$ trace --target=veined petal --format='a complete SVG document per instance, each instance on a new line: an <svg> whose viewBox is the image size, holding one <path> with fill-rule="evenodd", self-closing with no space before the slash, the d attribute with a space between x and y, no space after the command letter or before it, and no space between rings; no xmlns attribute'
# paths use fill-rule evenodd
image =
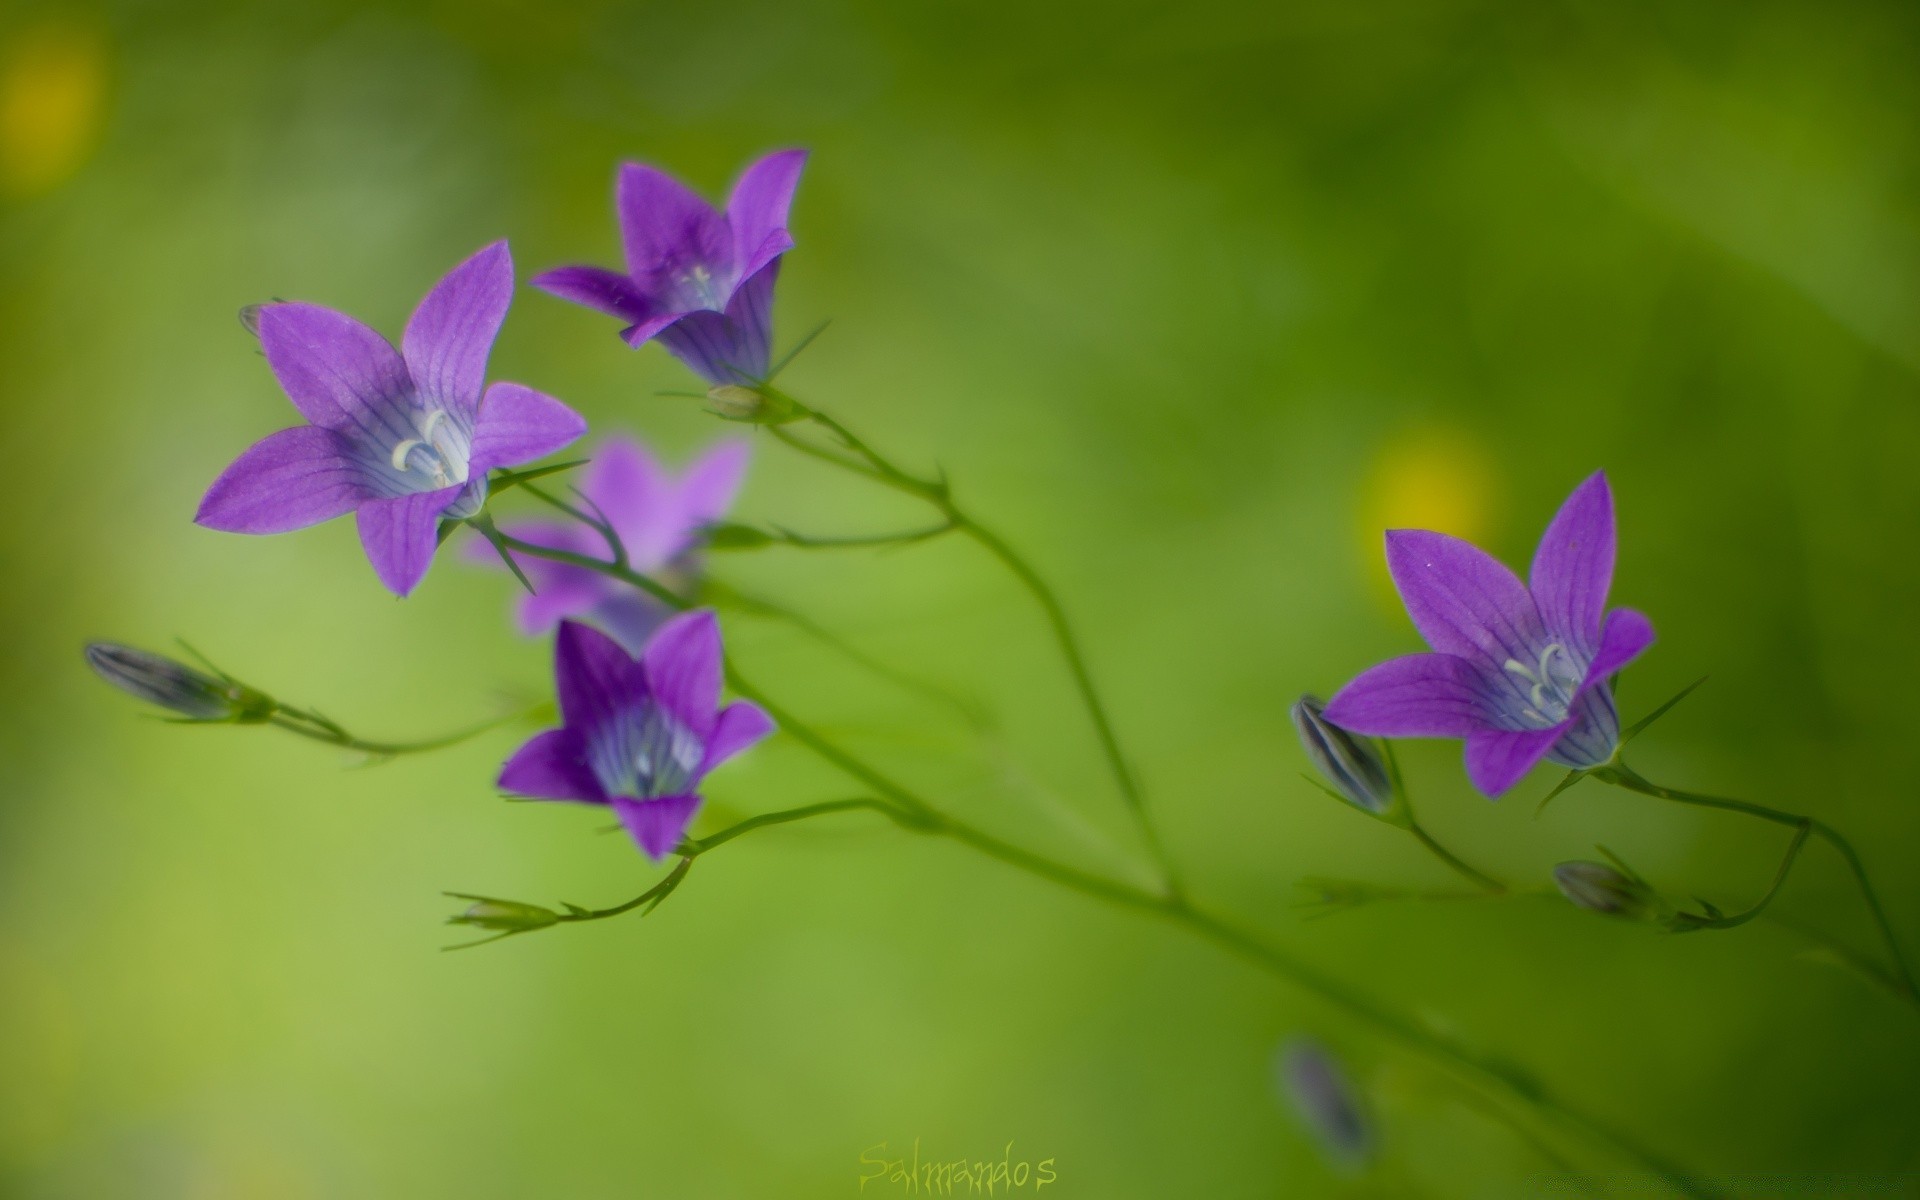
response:
<svg viewBox="0 0 1920 1200"><path fill-rule="evenodd" d="M1618 748L1620 731L1617 708L1610 689L1597 685L1585 691L1575 702L1570 713L1571 720L1565 732L1552 746L1549 756L1552 760L1575 769L1587 769L1610 762Z"/></svg>
<svg viewBox="0 0 1920 1200"><path fill-rule="evenodd" d="M1613 498L1604 471L1595 473L1577 487L1559 509L1540 541L1530 571L1530 588L1549 637L1577 649L1583 659L1592 659L1600 637L1600 624L1615 565L1616 533Z"/></svg>
<svg viewBox="0 0 1920 1200"><path fill-rule="evenodd" d="M581 730L584 737L592 737L595 731L613 729L618 719L646 698L646 685L632 658L607 635L575 621L562 621L555 643L556 694L565 726Z"/></svg>
<svg viewBox="0 0 1920 1200"><path fill-rule="evenodd" d="M1525 663L1536 660L1546 638L1531 594L1509 568L1465 540L1430 531L1394 530L1386 533L1388 567L1413 623L1434 650L1488 664L1496 675L1510 659Z"/></svg>
<svg viewBox="0 0 1920 1200"><path fill-rule="evenodd" d="M498 382L487 388L475 423L469 470L475 476L496 468L518 465L549 455L581 437L588 427L584 418L556 399L516 383Z"/></svg>
<svg viewBox="0 0 1920 1200"><path fill-rule="evenodd" d="M1655 636L1650 620L1636 609L1618 608L1607 614L1604 630L1599 640L1599 645L1589 669L1583 689L1595 686L1622 669L1654 642Z"/></svg>
<svg viewBox="0 0 1920 1200"><path fill-rule="evenodd" d="M343 432L368 431L381 427L379 415L411 392L413 384L401 355L376 331L336 310L306 303L273 303L259 309L257 329L267 362L292 403L310 423Z"/></svg>
<svg viewBox="0 0 1920 1200"><path fill-rule="evenodd" d="M743 281L728 301L725 312L691 311L654 335L666 348L711 385L752 384L763 381L770 367L772 293L781 262L777 258Z"/></svg>
<svg viewBox="0 0 1920 1200"><path fill-rule="evenodd" d="M726 220L698 195L667 173L643 164L628 163L621 167L616 188L616 205L629 272L641 292L656 302L698 269L704 269L715 283L732 275L737 266Z"/></svg>
<svg viewBox="0 0 1920 1200"><path fill-rule="evenodd" d="M588 763L584 740L577 729L561 728L542 732L522 745L503 767L497 783L501 789L517 795L542 799L605 803L608 799Z"/></svg>
<svg viewBox="0 0 1920 1200"><path fill-rule="evenodd" d="M569 266L549 270L531 279L532 285L555 296L631 322L640 322L648 316L650 305L648 297L641 293L629 276L618 272L587 266Z"/></svg>
<svg viewBox="0 0 1920 1200"><path fill-rule="evenodd" d="M350 446L338 433L312 425L277 431L251 446L214 481L202 500L194 520L200 525L229 532L266 534L290 531L341 516L372 497Z"/></svg>
<svg viewBox="0 0 1920 1200"><path fill-rule="evenodd" d="M1545 729L1531 730L1480 729L1468 735L1465 750L1466 772L1474 786L1489 798L1497 798L1513 786L1546 755L1574 722L1570 720Z"/></svg>
<svg viewBox="0 0 1920 1200"><path fill-rule="evenodd" d="M415 384L426 397L471 414L479 404L485 382L487 360L512 298L514 282L513 264L506 240L493 242L454 268L426 295L409 319L402 340L402 353Z"/></svg>
<svg viewBox="0 0 1920 1200"><path fill-rule="evenodd" d="M646 855L656 862L667 856L679 845L701 802L701 797L696 794L684 794L643 800L617 796L611 802L612 807L622 823Z"/></svg>
<svg viewBox="0 0 1920 1200"><path fill-rule="evenodd" d="M694 776L696 781L732 757L750 748L774 732L777 728L772 718L756 705L746 701L736 701L721 711L710 734L705 754Z"/></svg>
<svg viewBox="0 0 1920 1200"><path fill-rule="evenodd" d="M750 275L793 244L786 232L790 204L808 155L804 149L791 149L768 154L749 166L734 187L727 206L727 216L734 237L735 251L743 275Z"/></svg>
<svg viewBox="0 0 1920 1200"><path fill-rule="evenodd" d="M397 596L405 597L418 585L429 567L437 545L437 532L440 515L464 491L464 484L445 488L362 503L357 512L357 528L365 550L379 580Z"/></svg>
<svg viewBox="0 0 1920 1200"><path fill-rule="evenodd" d="M1451 654L1431 653L1402 656L1371 668L1342 688L1323 709L1326 720L1352 732L1383 737L1462 737L1496 723L1489 718L1478 671L1468 662Z"/></svg>
<svg viewBox="0 0 1920 1200"><path fill-rule="evenodd" d="M653 700L683 726L705 741L714 729L723 672L723 650L720 630L714 612L705 609L681 614L661 626L646 645L642 658L647 686Z"/></svg>

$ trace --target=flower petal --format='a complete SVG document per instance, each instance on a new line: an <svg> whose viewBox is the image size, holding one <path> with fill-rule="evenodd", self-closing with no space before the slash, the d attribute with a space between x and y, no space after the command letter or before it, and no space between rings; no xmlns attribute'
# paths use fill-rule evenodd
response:
<svg viewBox="0 0 1920 1200"><path fill-rule="evenodd" d="M454 485L447 488L370 501L357 509L357 528L367 555L380 581L397 596L406 597L422 580L436 551L439 516L459 495L466 485Z"/></svg>
<svg viewBox="0 0 1920 1200"><path fill-rule="evenodd" d="M679 482L679 506L689 531L716 521L727 513L732 506L742 485L751 455L752 443L739 439L726 439L714 444L686 467Z"/></svg>
<svg viewBox="0 0 1920 1200"><path fill-rule="evenodd" d="M1604 471L1595 473L1577 487L1554 516L1540 542L1530 570L1530 587L1548 636L1576 648L1583 659L1592 659L1600 636L1600 624L1615 565L1616 535L1613 498Z"/></svg>
<svg viewBox="0 0 1920 1200"><path fill-rule="evenodd" d="M1535 730L1476 730L1467 737L1465 751L1466 772L1474 786L1489 798L1496 798L1520 781L1552 748L1574 722L1570 720L1548 728Z"/></svg>
<svg viewBox="0 0 1920 1200"><path fill-rule="evenodd" d="M1620 732L1617 707L1608 687L1598 686L1585 691L1575 702L1570 713L1571 720L1565 732L1552 746L1549 757L1554 761L1575 769L1588 769L1610 761L1618 748Z"/></svg>
<svg viewBox="0 0 1920 1200"><path fill-rule="evenodd" d="M612 800L611 805L624 826L647 856L657 862L669 854L679 845L701 802L701 797L693 793L643 800L620 797Z"/></svg>
<svg viewBox="0 0 1920 1200"><path fill-rule="evenodd" d="M1488 716L1479 672L1465 660L1449 654L1432 653L1403 656L1370 668L1341 689L1324 708L1325 719L1351 732L1384 737L1463 737L1495 723Z"/></svg>
<svg viewBox="0 0 1920 1200"><path fill-rule="evenodd" d="M303 303L273 303L259 309L257 328L262 348L271 369L294 405L310 423L343 432L366 430L375 418L367 409L385 409L411 392L413 384L401 355L377 332L335 309Z"/></svg>
<svg viewBox="0 0 1920 1200"><path fill-rule="evenodd" d="M777 727L772 718L756 705L746 701L735 701L720 712L710 735L706 751L694 777L697 781L732 757L743 752L773 733Z"/></svg>
<svg viewBox="0 0 1920 1200"><path fill-rule="evenodd" d="M585 419L558 400L519 384L500 381L487 388L475 423L469 470L474 476L497 468L521 464L549 455L581 437L588 430Z"/></svg>
<svg viewBox="0 0 1920 1200"><path fill-rule="evenodd" d="M230 532L265 534L284 532L316 524L348 513L371 497L349 443L338 432L310 425L275 432L243 452L208 488L194 519L201 526Z"/></svg>
<svg viewBox="0 0 1920 1200"><path fill-rule="evenodd" d="M606 803L607 798L587 760L585 742L579 731L571 728L560 728L538 734L520 747L504 766L498 779L498 786L507 792L532 798Z"/></svg>
<svg viewBox="0 0 1920 1200"><path fill-rule="evenodd" d="M653 305L695 268L705 268L714 278L730 277L737 265L726 220L704 200L672 176L648 165L630 163L621 167L616 190L616 205L629 272L640 293Z"/></svg>
<svg viewBox="0 0 1920 1200"><path fill-rule="evenodd" d="M592 451L592 460L582 475L581 491L611 522L635 567L644 572L657 570L672 554L664 545L668 532L679 523L673 505L670 478L650 451L639 439L624 436L604 438Z"/></svg>
<svg viewBox="0 0 1920 1200"><path fill-rule="evenodd" d="M568 266L550 270L534 277L531 281L534 286L552 295L637 324L649 314L649 299L639 291L630 277L618 272L587 266Z"/></svg>
<svg viewBox="0 0 1920 1200"><path fill-rule="evenodd" d="M801 148L770 153L749 166L734 187L727 206L727 216L734 237L735 253L743 275L751 275L794 244L786 229L790 204L809 153Z"/></svg>
<svg viewBox="0 0 1920 1200"><path fill-rule="evenodd" d="M1486 664L1498 675L1507 660L1533 662L1545 640L1533 597L1510 569L1467 541L1440 533L1416 530L1393 530L1386 533L1388 567L1413 623L1434 650Z"/></svg>
<svg viewBox="0 0 1920 1200"><path fill-rule="evenodd" d="M648 595L632 589L617 587L608 590L587 614L594 625L637 657L656 631L676 614L676 610Z"/></svg>
<svg viewBox="0 0 1920 1200"><path fill-rule="evenodd" d="M654 701L681 724L705 741L714 729L723 672L723 650L720 630L714 612L704 609L679 615L662 625L645 646L642 661L648 689Z"/></svg>
<svg viewBox="0 0 1920 1200"><path fill-rule="evenodd" d="M560 623L555 648L556 693L563 720L568 727L579 729L588 737L597 729L610 728L610 723L646 697L645 682L633 659L609 636L573 620Z"/></svg>
<svg viewBox="0 0 1920 1200"><path fill-rule="evenodd" d="M768 373L771 356L771 301L781 261L777 258L743 281L730 299L724 313L703 310L687 313L655 335L665 347L698 375L713 385L741 384L749 385L763 381Z"/></svg>
<svg viewBox="0 0 1920 1200"><path fill-rule="evenodd" d="M1656 636L1650 621L1644 614L1632 609L1618 608L1608 613L1598 647L1588 671L1584 687L1592 687L1622 669L1654 642Z"/></svg>
<svg viewBox="0 0 1920 1200"><path fill-rule="evenodd" d="M513 294L514 268L506 240L487 245L444 276L424 298L409 319L402 340L402 353L415 384L425 396L471 414L481 399L489 353L504 320Z"/></svg>

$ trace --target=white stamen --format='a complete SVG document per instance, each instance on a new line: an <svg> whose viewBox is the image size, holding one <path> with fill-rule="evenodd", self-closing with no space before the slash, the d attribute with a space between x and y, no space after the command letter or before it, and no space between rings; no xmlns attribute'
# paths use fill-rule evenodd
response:
<svg viewBox="0 0 1920 1200"><path fill-rule="evenodd" d="M407 439L398 443L394 448L390 459L391 465L397 472L406 470L406 458L413 449L426 444L423 439Z"/></svg>

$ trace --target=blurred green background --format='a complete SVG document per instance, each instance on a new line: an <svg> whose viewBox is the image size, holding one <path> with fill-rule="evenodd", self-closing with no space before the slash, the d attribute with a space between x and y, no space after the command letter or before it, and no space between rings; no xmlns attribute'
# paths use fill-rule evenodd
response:
<svg viewBox="0 0 1920 1200"><path fill-rule="evenodd" d="M916 466L944 465L965 500L1037 558L1068 599L1168 838L1203 897L1451 1035L1536 1070L1559 1091L1703 1172L1796 1177L1803 1195L1920 1194L1920 1020L1774 922L1680 939L1603 921L1552 898L1303 911L1303 875L1449 887L1417 845L1309 788L1285 707L1417 642L1377 565L1382 525L1436 524L1519 562L1572 484L1604 465L1621 501L1619 601L1650 612L1663 638L1621 687L1629 718L1703 674L1712 681L1636 747L1652 778L1817 813L1862 845L1912 952L1920 952L1919 696L1920 12L1904 4L950 3L35 5L0 14L0 424L7 453L0 756L0 1194L41 1197L853 1197L863 1149L1056 1160L1060 1197L1529 1196L1551 1163L1452 1082L1294 990L1173 932L858 815L757 835L712 856L660 912L444 955L447 889L601 906L639 892L655 873L591 811L502 804L491 774L525 730L373 769L270 731L167 727L84 672L82 640L191 641L247 679L377 737L425 736L499 711L548 687L546 648L511 634L509 580L447 557L405 603L378 588L346 522L262 540L192 526L200 491L241 448L293 416L233 312L275 295L336 305L393 334L432 281L484 241L509 236L521 271L618 257L608 198L617 161L655 160L715 196L754 153L811 146L777 311L785 343L832 317L786 382ZM1137 875L1140 855L1031 605L968 544L937 542L894 554L767 552L715 562L720 578L791 605L872 652L990 704L993 730L970 734L777 623L731 619L729 643L768 690L961 814L1094 868ZM1782 831L1585 785L1535 819L1546 770L1496 806L1468 791L1453 744L1420 744L1405 757L1424 819L1461 854L1519 882L1606 842L1671 892L1740 907L1771 878ZM523 288L492 365L680 458L723 431L692 402L655 396L689 379L660 349L625 350L609 321ZM1336 1048L1377 1109L1383 1157L1360 1176L1333 1171L1274 1091L1273 1048L1304 1031ZM762 440L738 517L826 533L897 529L923 516ZM794 745L777 741L714 779L708 823L851 791ZM1817 843L1777 907L1790 922L1877 952L1855 891ZM1622 1170L1566 1141L1581 1167Z"/></svg>

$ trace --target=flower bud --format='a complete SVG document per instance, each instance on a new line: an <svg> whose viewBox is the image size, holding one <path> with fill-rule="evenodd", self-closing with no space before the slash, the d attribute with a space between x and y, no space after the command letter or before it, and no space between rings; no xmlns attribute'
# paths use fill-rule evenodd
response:
<svg viewBox="0 0 1920 1200"><path fill-rule="evenodd" d="M1363 1102L1334 1057L1325 1047L1310 1039L1300 1037L1283 1046L1278 1063L1279 1082L1293 1109L1329 1158L1338 1164L1352 1169L1363 1165L1371 1158L1374 1148L1373 1130Z"/></svg>
<svg viewBox="0 0 1920 1200"><path fill-rule="evenodd" d="M1647 919L1656 915L1661 906L1658 897L1647 884L1609 865L1590 861L1572 861L1559 864L1553 870L1554 882L1564 896L1575 905L1589 911L1631 920Z"/></svg>
<svg viewBox="0 0 1920 1200"><path fill-rule="evenodd" d="M94 642L85 646L86 661L102 679L132 696L198 721L263 721L272 713L273 701L268 696L237 683L214 677L166 657L116 643Z"/></svg>
<svg viewBox="0 0 1920 1200"><path fill-rule="evenodd" d="M543 907L515 901L481 897L457 896L461 898L476 900L465 911L448 919L447 924L467 925L498 932L509 933L527 932L556 924L561 918L559 914Z"/></svg>
<svg viewBox="0 0 1920 1200"><path fill-rule="evenodd" d="M732 384L717 384L708 390L709 411L727 420L758 424L781 424L795 419L799 414L795 404L781 393L768 388L758 388Z"/></svg>
<svg viewBox="0 0 1920 1200"><path fill-rule="evenodd" d="M238 320L247 333L256 338L260 337L259 330L259 325L261 310L266 306L258 303L244 305L238 312Z"/></svg>
<svg viewBox="0 0 1920 1200"><path fill-rule="evenodd" d="M1386 766L1371 745L1324 719L1324 704L1314 696L1302 696L1291 709L1292 718L1309 759L1334 792L1357 807L1375 816L1385 816L1395 807L1395 792Z"/></svg>

